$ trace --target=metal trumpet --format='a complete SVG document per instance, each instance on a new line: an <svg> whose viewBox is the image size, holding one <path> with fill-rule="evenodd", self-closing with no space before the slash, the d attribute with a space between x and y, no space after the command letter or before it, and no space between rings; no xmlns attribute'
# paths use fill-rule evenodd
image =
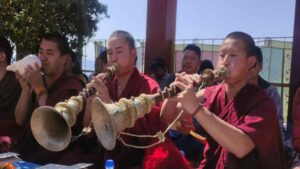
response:
<svg viewBox="0 0 300 169"><path fill-rule="evenodd" d="M89 96L95 95L96 91L94 88L85 88L80 92L78 96L73 96L68 100L64 102L60 102L55 105L54 108L49 106L42 106L38 108L33 112L30 123L31 129L34 137L41 146L51 151L60 151L66 148L69 144L71 140L72 135L71 128L76 122L77 115L83 110L83 106ZM112 78L118 71L118 64L114 64L111 66L107 67L104 72L106 79Z"/></svg>
<svg viewBox="0 0 300 169"><path fill-rule="evenodd" d="M147 146L139 147L140 146L129 145L124 142L120 136L120 133L125 129L133 126L138 118L143 117L147 113L149 113L154 105L159 102L167 98L178 94L179 90L175 88L165 88L164 90L152 95L141 94L140 96L129 99L122 98L117 103L107 104L103 102L98 98L94 98L91 105L92 121L96 135L102 144L106 149L111 150L115 147L116 139L118 139L126 145L136 148L147 148ZM216 71L208 70L204 71L201 77L202 79L202 87L215 83L224 79L229 71L224 68ZM159 142L163 142L165 138L164 135L167 131L176 121L176 118L173 123L168 128L165 132L159 132L154 136L148 136L152 138L155 137L159 139ZM133 134L126 134L129 135Z"/></svg>

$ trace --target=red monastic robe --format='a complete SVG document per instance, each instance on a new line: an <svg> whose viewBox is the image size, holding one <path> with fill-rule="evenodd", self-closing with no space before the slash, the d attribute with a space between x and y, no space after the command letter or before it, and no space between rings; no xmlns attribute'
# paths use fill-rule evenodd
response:
<svg viewBox="0 0 300 169"><path fill-rule="evenodd" d="M232 100L227 100L225 90L224 84L210 87L205 89L205 106L216 115L228 123L240 129L251 138L255 145L255 148L246 156L240 159L222 147L207 133L206 133L208 144L206 144L204 151L204 158L199 167L204 169L227 168L234 169L241 168L245 169L250 168L257 169L259 168L264 169L268 168L271 169L282 169L286 168L283 153L283 146L277 117L275 104L270 97L256 86L248 84L242 88Z"/></svg>
<svg viewBox="0 0 300 169"><path fill-rule="evenodd" d="M300 87L299 87L296 92L296 93L294 97L293 104L293 145L295 149L299 154L300 152Z"/></svg>

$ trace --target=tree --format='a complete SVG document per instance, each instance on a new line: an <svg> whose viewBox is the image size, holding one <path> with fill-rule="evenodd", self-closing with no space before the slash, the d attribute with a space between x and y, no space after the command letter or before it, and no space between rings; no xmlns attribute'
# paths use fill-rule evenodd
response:
<svg viewBox="0 0 300 169"><path fill-rule="evenodd" d="M88 39L92 37L97 28L98 21L104 17L109 17L107 14L107 6L97 1L99 0L30 0L32 1L24 0L0 0L0 35L8 38L15 44L17 53L17 60L29 53L35 53L39 46L40 40L44 33L49 32L55 32L66 36L70 42L70 46L77 54L80 59L82 56L82 48Z"/></svg>

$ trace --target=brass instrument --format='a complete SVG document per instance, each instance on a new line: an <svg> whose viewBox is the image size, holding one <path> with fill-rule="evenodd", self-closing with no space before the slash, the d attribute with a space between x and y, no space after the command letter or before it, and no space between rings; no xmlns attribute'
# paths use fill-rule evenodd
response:
<svg viewBox="0 0 300 169"><path fill-rule="evenodd" d="M54 108L49 106L42 106L38 108L33 112L30 123L31 129L34 137L41 146L51 151L60 151L66 148L69 144L71 140L72 135L71 128L76 122L77 115L83 110L83 106L89 96L95 95L96 91L94 88L85 88L80 92L78 96L73 96L68 100L64 102L60 102L55 105ZM106 79L111 79L118 70L118 64L114 64L106 68L104 72Z"/></svg>
<svg viewBox="0 0 300 169"><path fill-rule="evenodd" d="M214 70L209 69L205 69L201 75L201 77L202 81L200 86L199 89L202 89L206 87L211 86L215 84L217 84L223 81L226 76L228 72L228 69L224 67L219 70L214 71Z"/></svg>
<svg viewBox="0 0 300 169"><path fill-rule="evenodd" d="M118 102L111 104L106 104L102 102L99 98L94 98L91 105L92 121L96 135L102 144L106 149L111 150L115 147L116 143L116 139L118 139L124 144L131 147L138 148L147 148L151 146L138 146L130 145L124 142L120 135L123 134L135 137L143 137L158 138L160 142L154 143L157 144L163 142L165 138L165 134L169 129L177 120L180 117L178 116L164 133L160 131L154 136L139 136L132 134L121 132L125 129L133 126L138 118L143 117L147 113L149 113L154 105L159 102L169 97L176 95L180 91L175 88L165 88L164 90L152 95L141 94L140 96L129 99L122 98ZM206 86L221 80L225 78L228 71L225 67L222 69L217 71L207 70L201 75L202 81L201 86Z"/></svg>

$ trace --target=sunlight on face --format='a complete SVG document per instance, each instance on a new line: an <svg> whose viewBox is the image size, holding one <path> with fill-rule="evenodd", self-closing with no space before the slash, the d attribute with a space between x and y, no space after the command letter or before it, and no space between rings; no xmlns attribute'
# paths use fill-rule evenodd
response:
<svg viewBox="0 0 300 169"><path fill-rule="evenodd" d="M199 56L197 56L196 52L192 50L186 50L185 49L184 54L181 64L182 68L182 71L187 72L185 73L190 74L197 73L198 70L200 65L200 60Z"/></svg>
<svg viewBox="0 0 300 169"><path fill-rule="evenodd" d="M128 72L129 71L133 68L135 64L136 50L134 49L130 49L128 43L124 40L122 38L116 37L111 37L108 42L108 47L107 54L108 64L110 65L113 63L117 63L119 66L119 75L121 75Z"/></svg>
<svg viewBox="0 0 300 169"><path fill-rule="evenodd" d="M50 41L46 40L42 40L39 50L38 55L39 59L40 58L42 65L42 71L47 75L56 75L56 74L61 72L61 69L64 69L67 58L67 56L62 56L59 50L57 43Z"/></svg>
<svg viewBox="0 0 300 169"><path fill-rule="evenodd" d="M245 45L243 41L239 39L235 39L227 38L229 39L225 39L225 40L221 46L219 55L218 60L218 66L217 64L218 69L222 67L227 67L229 71L228 77L226 79L227 82L230 83L242 80L248 79L248 75L251 65L253 65L252 61L254 56L252 57L247 56L247 53Z"/></svg>

